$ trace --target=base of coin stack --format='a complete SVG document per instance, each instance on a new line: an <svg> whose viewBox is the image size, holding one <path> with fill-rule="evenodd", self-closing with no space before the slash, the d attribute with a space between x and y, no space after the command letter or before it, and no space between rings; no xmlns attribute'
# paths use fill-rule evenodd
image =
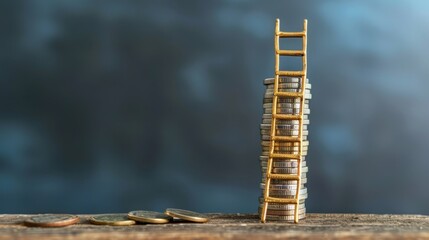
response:
<svg viewBox="0 0 429 240"><path fill-rule="evenodd" d="M270 148L270 141L271 125L274 84L274 78L268 78L263 81L266 88L263 101L263 112L262 121L260 127L262 153L261 151L260 162L262 177L260 185L262 195L259 199L259 204L258 211L260 214L263 204L263 198L265 186L267 165ZM306 185L308 168L305 157L307 154L309 143L307 139L308 135L308 127L309 123L308 116L310 114L309 101L311 98L311 84L306 79L305 100L303 110L303 136L301 171L301 183L299 196L298 213L299 219L305 218L306 210L305 205L305 201L308 195ZM273 221L294 221L295 205L291 204L286 204L268 203L266 219ZM292 181L272 179L269 195L273 197L284 198L295 198L297 187L297 181ZM300 128L298 120L277 120L276 129L276 134L284 136L298 136ZM273 164L272 173L289 174L298 173L297 161L292 159L273 159ZM277 113L290 114L300 114L300 103L299 99L283 98L278 98ZM294 77L279 77L279 91L290 92L297 92L301 91L301 79ZM275 147L274 151L280 153L299 154L299 143L286 142L280 143Z"/></svg>

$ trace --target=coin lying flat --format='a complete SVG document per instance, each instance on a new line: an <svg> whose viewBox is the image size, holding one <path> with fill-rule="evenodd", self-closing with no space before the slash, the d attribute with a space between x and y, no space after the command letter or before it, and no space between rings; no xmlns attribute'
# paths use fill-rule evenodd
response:
<svg viewBox="0 0 429 240"><path fill-rule="evenodd" d="M90 218L89 220L92 224L101 225L121 226L125 226L137 224L134 220L128 219L127 215L123 214L100 214L102 215L97 215Z"/></svg>
<svg viewBox="0 0 429 240"><path fill-rule="evenodd" d="M279 83L299 83L301 82L301 78L296 77L280 76L279 79ZM264 85L273 84L274 84L274 82L275 78L267 78L265 79L264 80ZM306 84L309 80L307 77L306 82Z"/></svg>
<svg viewBox="0 0 429 240"><path fill-rule="evenodd" d="M294 215L271 215L267 214L266 217L267 220L274 221L294 221ZM298 219L301 220L305 218L305 213L298 215Z"/></svg>
<svg viewBox="0 0 429 240"><path fill-rule="evenodd" d="M132 211L128 213L128 218L139 222L148 223L160 224L167 223L173 219L172 217L166 214L158 212L150 211L138 210L136 211Z"/></svg>
<svg viewBox="0 0 429 240"><path fill-rule="evenodd" d="M79 222L79 217L74 215L64 214L42 214L30 218L26 220L25 219L25 224L36 227L62 227L72 225Z"/></svg>
<svg viewBox="0 0 429 240"><path fill-rule="evenodd" d="M204 223L208 221L208 216L196 212L185 210L180 209L168 208L167 210L166 208L165 214L169 215L169 216L193 222Z"/></svg>

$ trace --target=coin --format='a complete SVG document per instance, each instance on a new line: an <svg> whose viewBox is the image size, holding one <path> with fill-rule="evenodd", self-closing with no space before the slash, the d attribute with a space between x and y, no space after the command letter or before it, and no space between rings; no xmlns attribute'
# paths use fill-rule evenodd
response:
<svg viewBox="0 0 429 240"><path fill-rule="evenodd" d="M298 170L298 168L272 168L272 173L279 174L297 174ZM308 167L302 167L301 169L301 173L307 173L308 171ZM263 167L261 169L263 173L265 173L267 169Z"/></svg>
<svg viewBox="0 0 429 240"><path fill-rule="evenodd" d="M64 214L42 214L30 218L24 221L25 224L29 226L38 227L62 227L72 225L79 222L79 217L74 215Z"/></svg>
<svg viewBox="0 0 429 240"><path fill-rule="evenodd" d="M279 77L279 83L299 83L301 82L301 78L295 77L290 77L283 76ZM264 85L273 84L274 84L274 82L275 78L267 78L265 79L264 80ZM309 80L307 77L306 82L306 83L310 81Z"/></svg>
<svg viewBox="0 0 429 240"><path fill-rule="evenodd" d="M281 190L286 190L284 189L291 190L296 190L297 188L296 182L295 184L270 184L270 189ZM265 189L265 183L261 182L260 185L260 189ZM302 182L301 184L301 187L302 189L306 187L305 186Z"/></svg>
<svg viewBox="0 0 429 240"><path fill-rule="evenodd" d="M279 103L277 104L277 108L300 108L300 102L296 103ZM272 108L273 104L271 103L264 103L263 105L263 109ZM307 103L308 104L304 104L304 108L309 108L309 104Z"/></svg>
<svg viewBox="0 0 429 240"><path fill-rule="evenodd" d="M299 82L279 82L278 85L279 88L301 88L302 84L301 85L301 81L297 81ZM273 88L274 86L274 78L272 83L270 83L264 84L266 88ZM305 88L311 89L311 83L307 83L309 82L307 80Z"/></svg>
<svg viewBox="0 0 429 240"><path fill-rule="evenodd" d="M286 180L272 179L271 182L271 184L280 184L278 185L285 184L295 184L295 185L297 184L296 180ZM305 178L301 177L301 184L303 184L307 183L307 178ZM262 181L260 182L265 182L266 180L266 178L262 178Z"/></svg>
<svg viewBox="0 0 429 240"><path fill-rule="evenodd" d="M172 217L166 214L158 212L150 211L138 210L136 211L132 211L128 213L128 218L134 220L138 222L149 223L153 223L158 224L167 223L173 219Z"/></svg>
<svg viewBox="0 0 429 240"><path fill-rule="evenodd" d="M172 208L168 208L167 210L166 208L165 214L169 215L169 216L193 222L204 223L208 221L208 216L195 212L187 210L177 209Z"/></svg>
<svg viewBox="0 0 429 240"><path fill-rule="evenodd" d="M301 84L302 83L280 83L278 87L280 89L278 90L289 89L302 89ZM274 88L274 84L268 84L270 85L265 85L265 90L273 90ZM307 83L306 85L305 83L305 89L311 90L311 83Z"/></svg>
<svg viewBox="0 0 429 240"><path fill-rule="evenodd" d="M276 168L294 168L298 167L298 162L296 161L289 160L283 161L279 160L275 160L274 162L273 160L272 166ZM260 160L261 167L265 167L267 166L268 156L260 156L261 159ZM306 161L304 160L302 161L301 162L301 166L304 167L306 166ZM263 159L261 158L264 157Z"/></svg>
<svg viewBox="0 0 429 240"><path fill-rule="evenodd" d="M276 135L297 135L299 134L299 130L294 130L280 129L276 129L275 131ZM260 134L263 135L269 135L271 134L271 130L260 130ZM303 130L302 133L304 135L308 135L308 130Z"/></svg>
<svg viewBox="0 0 429 240"><path fill-rule="evenodd" d="M269 114L263 114L262 118L265 119L270 119L271 121L272 117L272 114L271 113ZM303 117L304 120L307 120L308 118L308 114L304 114ZM279 122L283 119L278 119L278 121L277 121L279 125L284 125ZM294 115L299 115L297 114L293 114ZM288 115L292 115L292 114L288 114Z"/></svg>
<svg viewBox="0 0 429 240"><path fill-rule="evenodd" d="M285 89L280 89L282 90L278 92L302 92L302 89L292 88L283 88ZM268 87L265 91L265 95L273 95L274 91L274 89L268 89ZM306 88L304 92L306 95L309 94L310 94L311 90Z"/></svg>
<svg viewBox="0 0 429 240"><path fill-rule="evenodd" d="M89 218L89 220L92 224L101 225L120 226L124 226L133 225L137 222L128 218L126 214L101 214L99 215L93 216Z"/></svg>
<svg viewBox="0 0 429 240"><path fill-rule="evenodd" d="M262 195L258 197L258 200L260 204L263 204L264 203L264 199L263 195ZM288 205L295 206L295 204L290 204L274 203L270 203L267 205ZM299 205L305 204L305 200L301 198L299 200Z"/></svg>
<svg viewBox="0 0 429 240"><path fill-rule="evenodd" d="M267 213L266 218L266 220L271 221L294 221L294 215L288 215L284 216L278 215L268 215ZM305 213L298 215L298 219L301 220L305 218Z"/></svg>
<svg viewBox="0 0 429 240"><path fill-rule="evenodd" d="M279 125L286 125L295 124L299 124L298 120L284 120L278 119L276 122L276 126ZM262 119L262 124L271 124L271 118L266 118L268 119ZM309 119L302 119L303 125L308 125L310 123ZM305 115L302 117L307 118L309 117Z"/></svg>
<svg viewBox="0 0 429 240"><path fill-rule="evenodd" d="M285 204L269 203L267 209L276 210L293 210L295 209L295 205L293 204ZM298 209L306 208L305 207L305 203L302 203L298 205ZM259 206L259 208L261 208L263 207L263 203L260 203Z"/></svg>
<svg viewBox="0 0 429 240"><path fill-rule="evenodd" d="M277 99L279 100L277 101L279 104L282 103L295 103L299 104L301 103L301 99L299 98L286 98L282 97ZM272 104L273 103L273 99L272 96L268 98L263 98L263 104L270 103ZM309 104L309 100L310 101L307 97L305 100L304 98L304 104Z"/></svg>
<svg viewBox="0 0 429 240"><path fill-rule="evenodd" d="M298 124L290 124L282 125L276 124L276 129L285 130L299 130L300 125ZM260 127L261 130L271 130L271 124L261 124ZM303 126L303 130L307 130L308 127L309 126L304 124Z"/></svg>
<svg viewBox="0 0 429 240"><path fill-rule="evenodd" d="M299 108L295 109L277 108L277 114L291 114L295 115L300 114L300 110ZM266 109L264 110L264 114L270 114L272 113L272 109L270 108L271 109ZM310 109L303 109L303 113L306 114L310 114Z"/></svg>
<svg viewBox="0 0 429 240"><path fill-rule="evenodd" d="M295 209L285 210L281 210L267 209L267 214L270 215L283 216L287 216L294 215L295 211ZM304 207L298 209L298 214L305 214L306 210L306 208ZM262 210L262 207L259 207L258 209L258 213L260 214Z"/></svg>
<svg viewBox="0 0 429 240"><path fill-rule="evenodd" d="M261 139L264 141L269 141L271 140L271 136L267 135L263 135L262 137L261 135ZM282 136L291 136L296 138L297 140L298 138L298 136L296 135L279 135ZM307 135L302 134L304 135L302 135L302 140L307 140Z"/></svg>
<svg viewBox="0 0 429 240"><path fill-rule="evenodd" d="M288 147L286 146L299 146L300 143L298 142L276 142L275 145L276 146L284 147L284 146ZM261 141L261 146L270 146L270 141L266 140L267 141ZM308 146L309 144L309 142L307 141L302 141L302 146Z"/></svg>
<svg viewBox="0 0 429 240"><path fill-rule="evenodd" d="M306 173L304 172L302 173L301 174L301 178L307 178ZM266 175L263 171L262 173L262 180L263 178L265 182L266 176ZM280 179L272 179L275 180L282 180Z"/></svg>
<svg viewBox="0 0 429 240"><path fill-rule="evenodd" d="M299 147L274 147L274 153L289 153L293 152L294 153L298 153L299 149ZM271 150L271 148L267 146L263 146L265 147L262 147L262 155L264 156L268 156ZM305 155L306 155L308 150L308 146L303 146L302 150L302 154Z"/></svg>
<svg viewBox="0 0 429 240"><path fill-rule="evenodd" d="M264 98L268 100L268 99L272 99L271 100L272 103L273 99L273 93L271 92L267 92L264 94ZM310 93L305 92L304 97L306 99L312 99L312 94ZM278 100L279 98L282 99L288 98L291 99L300 99L300 97L279 97ZM299 92L297 91L282 91L285 92ZM270 102L270 101L268 101L266 102Z"/></svg>

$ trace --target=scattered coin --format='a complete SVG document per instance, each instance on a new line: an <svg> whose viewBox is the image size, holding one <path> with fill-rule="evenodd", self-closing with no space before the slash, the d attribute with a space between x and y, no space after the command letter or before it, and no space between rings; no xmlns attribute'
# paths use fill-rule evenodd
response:
<svg viewBox="0 0 429 240"><path fill-rule="evenodd" d="M148 223L161 224L170 222L173 218L170 216L166 214L158 212L138 210L139 211L132 211L128 213L128 218L134 220L138 222Z"/></svg>
<svg viewBox="0 0 429 240"><path fill-rule="evenodd" d="M196 212L185 210L180 209L168 208L167 210L166 208L165 214L169 215L169 216L193 222L204 223L208 221L208 216Z"/></svg>
<svg viewBox="0 0 429 240"><path fill-rule="evenodd" d="M74 215L64 214L42 214L30 218L26 220L25 219L25 224L30 226L37 227L62 227L72 225L79 222L79 217Z"/></svg>
<svg viewBox="0 0 429 240"><path fill-rule="evenodd" d="M129 219L126 214L99 214L101 215L92 216L89 220L92 224L101 225L121 226L124 226L133 225L137 223L133 220Z"/></svg>

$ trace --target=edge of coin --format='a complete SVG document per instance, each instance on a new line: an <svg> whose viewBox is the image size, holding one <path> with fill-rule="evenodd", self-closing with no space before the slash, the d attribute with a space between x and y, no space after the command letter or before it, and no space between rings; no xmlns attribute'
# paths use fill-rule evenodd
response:
<svg viewBox="0 0 429 240"><path fill-rule="evenodd" d="M207 217L203 217L187 216L176 212L179 211L184 211L205 216L206 215L195 212L187 210L181 209L171 208L167 208L164 213L174 218L177 218L183 220L190 221L188 222L205 223L209 221L208 215Z"/></svg>
<svg viewBox="0 0 429 240"><path fill-rule="evenodd" d="M136 221L130 219L126 220L126 219L119 221L105 221L97 220L96 217L99 216L116 215L118 214L97 214L99 215L91 216L88 220L93 224L98 225L117 226L126 226L135 225L136 223ZM127 217L126 213L122 216Z"/></svg>
<svg viewBox="0 0 429 240"><path fill-rule="evenodd" d="M127 216L128 218L137 222L145 223L158 224L163 224L168 223L173 220L173 217L161 212L149 211L145 211L147 212L151 212L155 213L162 214L166 215L168 218L146 218L141 216L137 216L133 214L133 212L142 211L144 210L135 210L137 211L132 211L127 214Z"/></svg>
<svg viewBox="0 0 429 240"><path fill-rule="evenodd" d="M46 215L59 215L68 216L71 218L60 221L52 222L39 223L32 221L33 218L38 216L29 217L31 218L25 220L24 223L26 225L32 227L64 227L76 224L77 223L80 221L80 217L76 216L78 215L60 214L40 214L37 216Z"/></svg>

